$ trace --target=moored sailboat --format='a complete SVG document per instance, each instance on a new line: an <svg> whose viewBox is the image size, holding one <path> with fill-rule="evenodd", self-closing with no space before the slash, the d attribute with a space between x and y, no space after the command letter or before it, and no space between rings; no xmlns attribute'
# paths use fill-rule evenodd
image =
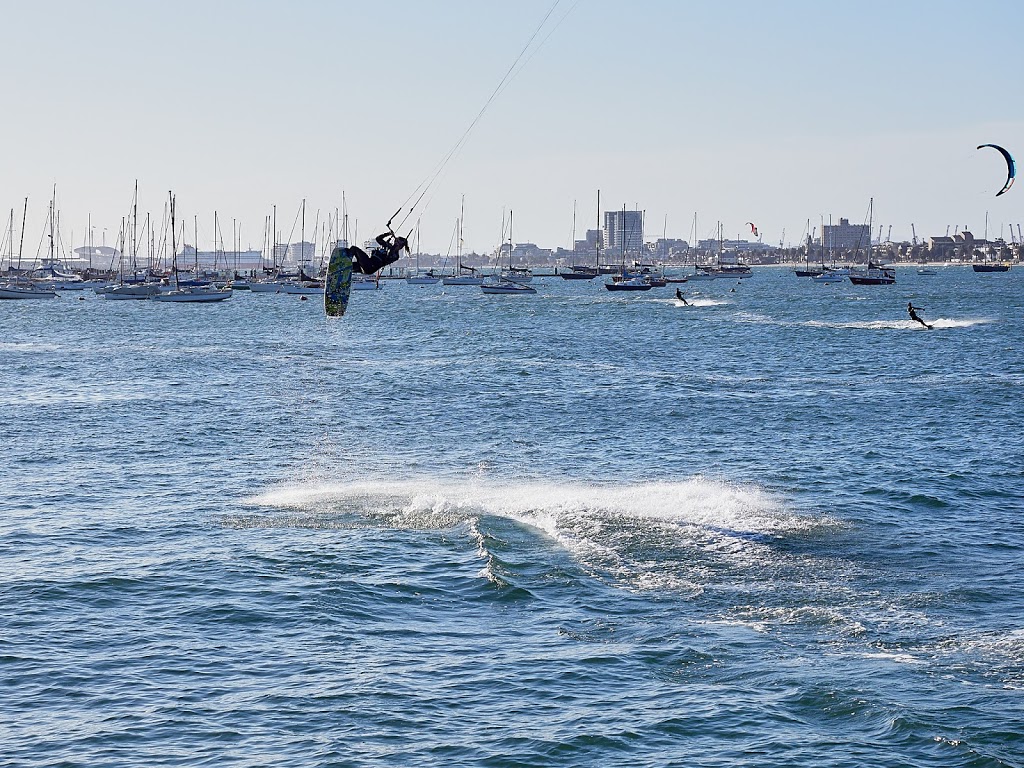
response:
<svg viewBox="0 0 1024 768"><path fill-rule="evenodd" d="M151 297L153 301L176 303L206 303L224 301L232 296L231 288L219 289L211 284L203 285L183 285L178 282L175 223L175 198L171 195L170 209L172 240L172 281L170 290L157 293ZM199 275L198 250L196 246L195 251L195 272Z"/></svg>
<svg viewBox="0 0 1024 768"><path fill-rule="evenodd" d="M489 295L518 295L537 294L536 289L520 281L512 280L506 277L508 270L504 270L491 282L483 281L480 286L483 293ZM513 245L512 230L512 210L509 214L509 238L508 242L509 254L509 270L513 269L511 263ZM501 249L499 247L499 259Z"/></svg>
<svg viewBox="0 0 1024 768"><path fill-rule="evenodd" d="M873 259L873 252L871 240L871 230L873 223L873 197L869 202L868 223L867 232L868 236L867 251L867 265L862 268L851 268L847 276L854 285L890 285L896 282L895 268L876 263Z"/></svg>
<svg viewBox="0 0 1024 768"><path fill-rule="evenodd" d="M419 264L420 254L420 221L417 219L416 230L416 252L415 257L416 269L415 273L406 275L405 279L407 284L420 285L429 285L436 284L441 281L441 277L434 274L433 270L422 271Z"/></svg>
<svg viewBox="0 0 1024 768"><path fill-rule="evenodd" d="M0 299L40 299L57 298L57 292L49 287L40 286L25 278L19 272L11 279L0 283ZM12 209L11 213L9 230L9 268L13 269L13 228L14 214ZM21 237L21 242L19 246L18 263L20 267L25 225L25 214L23 214ZM51 251L52 249L52 220L51 222ZM27 197L25 203L25 213L27 213Z"/></svg>

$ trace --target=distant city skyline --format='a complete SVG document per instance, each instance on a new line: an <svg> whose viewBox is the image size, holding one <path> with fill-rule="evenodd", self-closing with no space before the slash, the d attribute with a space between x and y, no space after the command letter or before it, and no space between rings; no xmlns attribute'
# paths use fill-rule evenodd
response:
<svg viewBox="0 0 1024 768"><path fill-rule="evenodd" d="M141 210L160 218L168 190L174 190L182 219L199 216L199 248L213 248L213 214L241 226L243 247L260 248L265 218L277 204L280 239L285 240L303 198L311 221L341 208L343 192L360 241L377 232L464 134L549 10L554 9L523 60L422 200L406 230L420 219L424 251L445 252L465 194L464 248L489 253L499 244L505 212L515 210L517 240L567 248L599 225L597 190L604 210L643 210L648 241L662 235L692 241L712 237L719 221L730 238L755 221L765 243L795 244L830 217L864 224L869 198L874 198L874 228L891 226L895 241L962 229L996 238L1024 220L1024 189L995 197L1005 178L1001 157L976 145L995 142L1024 157L1024 111L1016 94L1019 68L1014 37L1024 21L1024 5L1008 1L827 4L808 2L691 4L651 0L625 5L604 0L524 0L511 6L455 0L427 4L400 0L385 5L321 0L152 4L60 1L47 4L4 3L9 38L0 53L7 74L0 210L14 209L18 228L23 198L31 198L23 248L29 258L45 247L44 220L55 183L63 236L70 247L83 245L90 216L96 241L112 245L139 181ZM1010 37L1007 45L984 44L996 35Z"/></svg>

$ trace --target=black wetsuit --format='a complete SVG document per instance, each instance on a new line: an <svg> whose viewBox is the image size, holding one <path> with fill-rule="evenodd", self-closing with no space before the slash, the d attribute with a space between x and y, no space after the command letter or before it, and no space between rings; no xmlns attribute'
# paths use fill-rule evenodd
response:
<svg viewBox="0 0 1024 768"><path fill-rule="evenodd" d="M378 245L370 254L366 254L363 250L355 246L349 248L353 261L353 270L365 274L372 274L397 261L401 256L401 252L408 249L408 242L406 238L396 235L391 231L378 235L375 239Z"/></svg>
<svg viewBox="0 0 1024 768"><path fill-rule="evenodd" d="M923 310L923 308L917 308L913 307L912 303L908 303L908 308L907 306L908 313L911 319L921 324L929 329L933 328L915 313L919 310Z"/></svg>
<svg viewBox="0 0 1024 768"><path fill-rule="evenodd" d="M687 303L680 290L678 287L675 291L676 298L684 303L684 305L687 304Z"/></svg>

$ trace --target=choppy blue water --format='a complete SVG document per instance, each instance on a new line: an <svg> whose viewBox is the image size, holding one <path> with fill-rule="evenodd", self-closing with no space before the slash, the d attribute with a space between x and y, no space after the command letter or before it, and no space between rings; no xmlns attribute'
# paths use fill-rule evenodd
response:
<svg viewBox="0 0 1024 768"><path fill-rule="evenodd" d="M1024 470L1024 269L989 276L949 267L932 278L901 269L896 287L821 286L781 269L762 269L746 282L684 285L692 307L679 306L668 289L612 295L595 282L538 281L536 297L483 296L478 289L388 283L380 293L358 292L345 319L328 323L318 302L285 296L241 294L209 306L81 300L0 303L0 418L3 425L0 518L0 764L30 766L437 766L1019 766L1024 764L1024 598L1022 583ZM906 318L909 299L937 326L929 332Z"/></svg>

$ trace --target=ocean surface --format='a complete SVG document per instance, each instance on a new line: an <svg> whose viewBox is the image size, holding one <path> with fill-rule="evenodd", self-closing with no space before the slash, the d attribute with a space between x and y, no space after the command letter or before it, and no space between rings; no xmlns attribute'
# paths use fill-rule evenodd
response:
<svg viewBox="0 0 1024 768"><path fill-rule="evenodd" d="M483 296L478 288L387 284L378 292L357 292L344 319L328 321L318 298L242 293L215 305L115 302L70 293L55 301L0 301L0 420L0 766L945 766L1024 766L1024 269L989 275L951 266L927 277L906 266L894 286L819 285L781 268L758 268L750 280L684 284L688 307L672 299L673 286L640 294L607 293L598 281L535 280L536 296ZM928 331L907 318L908 300L936 327Z"/></svg>

